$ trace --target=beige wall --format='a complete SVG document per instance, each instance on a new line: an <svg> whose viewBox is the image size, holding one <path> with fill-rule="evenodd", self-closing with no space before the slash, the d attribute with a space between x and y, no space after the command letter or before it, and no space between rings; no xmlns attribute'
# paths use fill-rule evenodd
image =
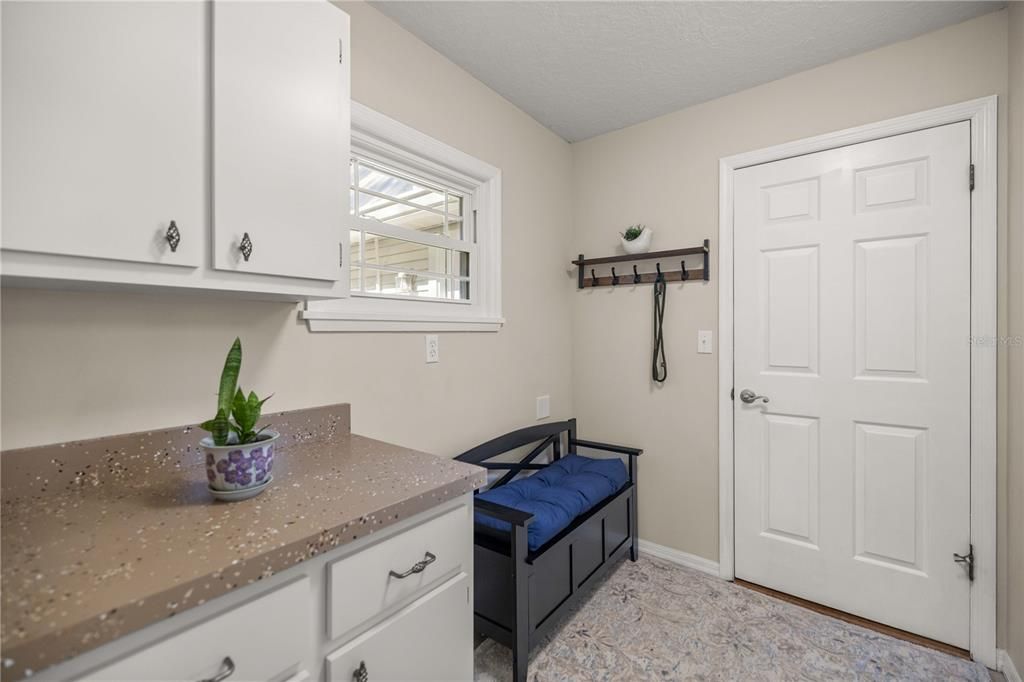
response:
<svg viewBox="0 0 1024 682"><path fill-rule="evenodd" d="M572 253L602 254L614 251L617 229L640 221L655 229L654 249L691 246L711 237L713 255L717 256L718 206L718 161L721 157L991 94L1000 95L1001 197L1005 197L1006 175L1007 14L1004 10L891 46L843 60L573 145L574 239ZM670 377L663 387L650 381L651 289L579 291L574 298L573 394L582 429L588 436L626 441L646 448L641 464L640 528L642 538L710 559L718 558L717 356L695 354L697 329L717 330L718 278L709 283L669 286L666 331ZM1006 264L1005 198L1000 207L1001 264ZM1006 332L1006 297L1000 301L1001 331ZM1005 471L1006 440L1001 436L1001 471ZM1005 428L1006 401L1001 401L1001 422ZM1024 267L1019 249L1014 267ZM999 518L1006 520L1004 495ZM999 394L1005 398L1007 386L1003 379ZM1024 571L1017 570L1018 582L1024 582Z"/></svg>
<svg viewBox="0 0 1024 682"><path fill-rule="evenodd" d="M570 146L368 5L345 3L352 20L353 98L503 169L504 329L498 334L441 334L441 364L425 365L423 334L310 334L296 318L296 306L208 297L50 292L4 289L2 300L2 446L9 448L196 421L210 416L223 355L237 333L244 343L243 386L274 395L267 407L278 410L351 400L356 431L450 456L492 435L533 421L536 395L551 394L553 417L571 415L569 310L571 293L564 284L562 255L570 250Z"/></svg>
<svg viewBox="0 0 1024 682"><path fill-rule="evenodd" d="M1007 578L1005 582L1006 624L1004 643L1019 671L1024 672L1024 345L1016 342L1008 348L1009 384L1007 472L1006 496L1007 506L1003 567ZM1009 98L1009 210L1009 314L1008 331L1011 339L1024 339L1024 3L1016 2L1009 9L1010 27Z"/></svg>

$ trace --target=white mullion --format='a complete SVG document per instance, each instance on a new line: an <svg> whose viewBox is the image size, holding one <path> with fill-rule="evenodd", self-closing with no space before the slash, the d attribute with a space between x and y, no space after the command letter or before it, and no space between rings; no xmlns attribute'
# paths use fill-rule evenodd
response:
<svg viewBox="0 0 1024 682"><path fill-rule="evenodd" d="M435 271L412 269L386 265L380 265L373 263L368 263L360 266L367 269L384 271L398 274L403 273L428 276L437 279L452 279L462 281L470 281L470 276L461 276L436 272Z"/></svg>
<svg viewBox="0 0 1024 682"><path fill-rule="evenodd" d="M473 253L476 248L476 244L448 237L395 226L370 218L359 218L360 229L370 233L439 248L459 250Z"/></svg>
<svg viewBox="0 0 1024 682"><path fill-rule="evenodd" d="M398 197L381 193L374 190L364 188L360 190L363 193L391 203L383 206L377 206L366 211L377 211L389 208L396 204L400 204L418 210L422 210L442 216L444 215L443 210L435 208L433 204L417 204L411 201ZM428 190L428 193L436 193L438 190ZM425 194L412 195L414 199L417 196L424 196Z"/></svg>
<svg viewBox="0 0 1024 682"><path fill-rule="evenodd" d="M362 217L368 217L377 220L388 221L414 214L419 210L428 208L427 212L432 213L436 213L440 215L438 211L429 205L416 205L416 208L412 208L398 212L383 218L370 215L372 213L395 207L401 203L393 201L386 204L367 209L362 213Z"/></svg>

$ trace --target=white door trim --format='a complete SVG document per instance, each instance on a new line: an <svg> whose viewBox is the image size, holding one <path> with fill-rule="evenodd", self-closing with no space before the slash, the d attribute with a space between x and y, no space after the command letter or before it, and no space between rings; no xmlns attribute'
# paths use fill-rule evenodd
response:
<svg viewBox="0 0 1024 682"><path fill-rule="evenodd" d="M734 580L734 432L732 399L734 350L733 337L733 174L741 168L962 121L971 121L971 154L975 169L975 187L971 201L972 238L971 269L971 337L982 341L971 346L971 535L976 562L975 581L971 584L970 649L974 659L992 668L997 665L996 646L996 407L997 269L997 99L995 95L728 157L720 159L719 247L719 508L720 528L719 557L720 577Z"/></svg>

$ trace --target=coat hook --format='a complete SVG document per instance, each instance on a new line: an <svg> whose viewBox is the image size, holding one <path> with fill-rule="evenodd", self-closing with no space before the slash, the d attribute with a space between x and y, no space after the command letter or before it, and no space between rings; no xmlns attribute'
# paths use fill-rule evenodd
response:
<svg viewBox="0 0 1024 682"><path fill-rule="evenodd" d="M618 285L619 283L619 276L617 275L615 267L612 267L611 271L612 273L612 282L613 286Z"/></svg>
<svg viewBox="0 0 1024 682"><path fill-rule="evenodd" d="M592 268L591 272L592 282L592 286L594 287L598 286L598 284L596 274L594 269Z"/></svg>
<svg viewBox="0 0 1024 682"><path fill-rule="evenodd" d="M656 264L656 271L657 269L656 281L660 282L663 281L664 277L660 267L660 262Z"/></svg>
<svg viewBox="0 0 1024 682"><path fill-rule="evenodd" d="M689 279L689 274L686 267L685 260L681 261L681 281L685 281Z"/></svg>
<svg viewBox="0 0 1024 682"><path fill-rule="evenodd" d="M633 284L637 284L641 283L641 276L638 272L637 265L633 264Z"/></svg>

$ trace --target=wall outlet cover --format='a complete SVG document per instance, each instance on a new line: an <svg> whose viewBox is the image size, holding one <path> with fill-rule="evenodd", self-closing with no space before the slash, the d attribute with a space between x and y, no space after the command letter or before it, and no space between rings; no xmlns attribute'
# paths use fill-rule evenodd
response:
<svg viewBox="0 0 1024 682"><path fill-rule="evenodd" d="M437 335L425 335L426 363L439 363L439 341Z"/></svg>
<svg viewBox="0 0 1024 682"><path fill-rule="evenodd" d="M546 418L550 416L550 396L547 395L536 397L536 417L538 420Z"/></svg>

